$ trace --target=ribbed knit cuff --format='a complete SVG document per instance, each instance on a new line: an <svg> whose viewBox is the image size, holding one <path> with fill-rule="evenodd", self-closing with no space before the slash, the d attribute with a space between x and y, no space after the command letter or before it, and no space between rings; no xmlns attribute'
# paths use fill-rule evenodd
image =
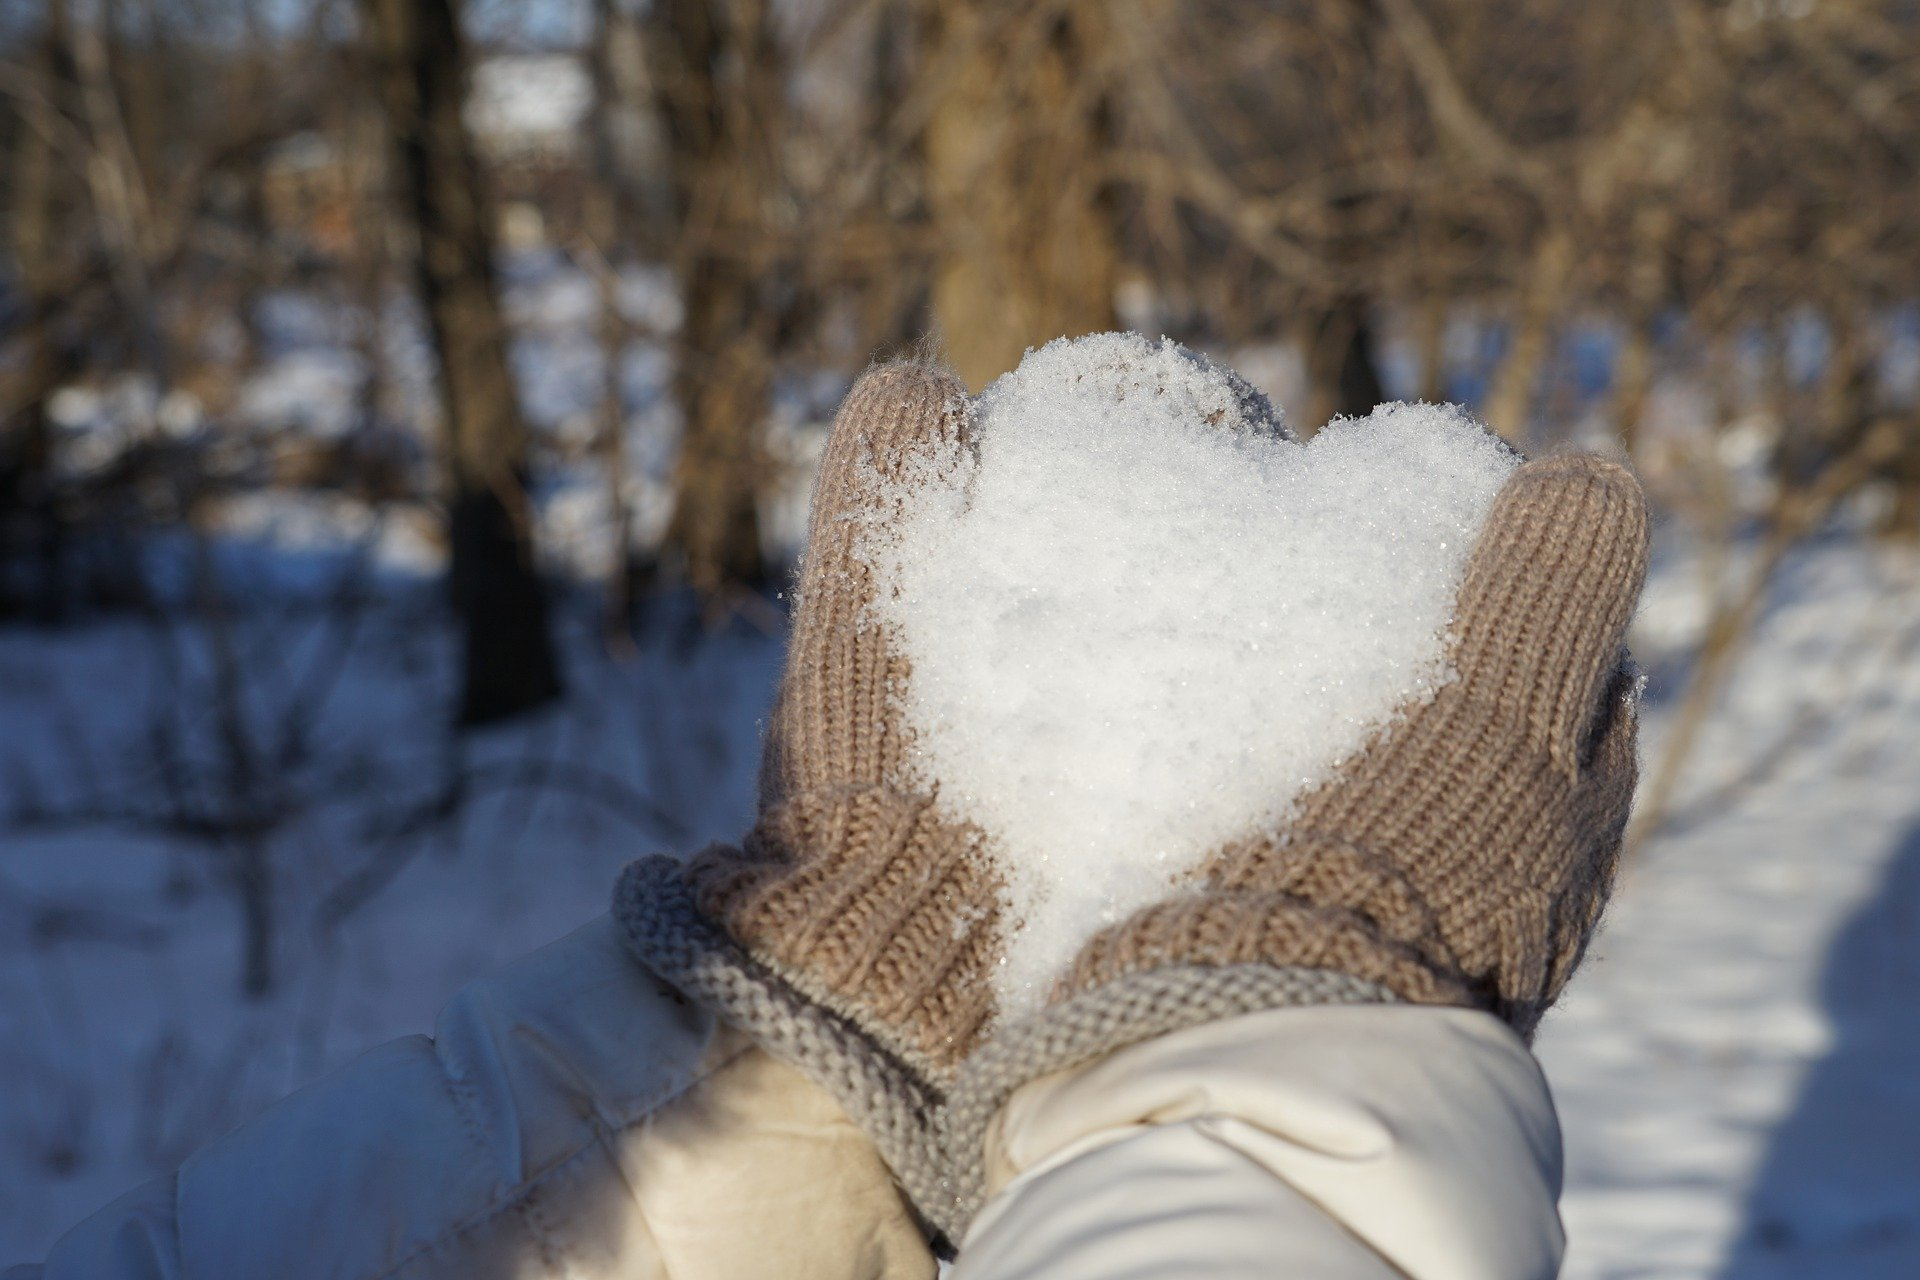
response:
<svg viewBox="0 0 1920 1280"><path fill-rule="evenodd" d="M774 966L804 995L850 1021L930 1079L948 1076L978 1040L992 1014L991 988L986 979L998 950L996 924L1000 903L971 830L944 819L931 800L877 787L853 787L794 795L764 810L740 849L715 844L691 860L685 874L701 910L762 962Z"/></svg>
<svg viewBox="0 0 1920 1280"><path fill-rule="evenodd" d="M1062 986L1068 994L1104 988L1133 974L1189 965L1217 968L1246 965L1335 972L1381 986L1407 1002L1491 1009L1491 1000L1476 991L1468 978L1437 953L1444 944L1430 938L1426 946L1389 937L1360 910L1320 904L1283 891L1212 889L1172 899L1151 906L1120 925L1103 932L1084 948Z"/></svg>
<svg viewBox="0 0 1920 1280"><path fill-rule="evenodd" d="M648 969L692 999L752 1036L764 1050L800 1070L835 1099L867 1134L898 1177L909 1200L921 1212L937 1247L945 1244L943 1223L925 1208L952 1203L953 1193L939 1149L938 1124L943 1099L933 1084L853 1024L804 995L772 967L758 961L700 913L678 860L654 855L629 864L616 883L613 913L631 953Z"/></svg>
<svg viewBox="0 0 1920 1280"><path fill-rule="evenodd" d="M658 855L629 864L616 888L614 913L630 950L649 970L752 1036L766 1051L796 1067L833 1096L876 1144L942 1256L949 1256L985 1199L984 1140L992 1119L1017 1089L1042 1076L1079 1067L1132 1044L1225 1018L1272 1009L1334 1003L1395 1003L1400 997L1377 983L1334 971L1256 964L1213 967L1190 965L1127 974L1097 989L1083 991L996 1034L965 1064L951 1092L941 1089L846 1019L807 997L775 968L752 956L700 912L678 861Z"/></svg>
<svg viewBox="0 0 1920 1280"><path fill-rule="evenodd" d="M1189 965L1129 973L1095 989L1081 991L996 1034L967 1064L948 1099L941 1119L942 1155L951 1167L933 1184L950 1190L950 1200L921 1207L924 1214L959 1240L983 1202L985 1194L985 1141L991 1121L1019 1088L1044 1076L1081 1067L1108 1054L1168 1034L1228 1018L1275 1009L1316 1005L1398 1003L1399 997L1381 985L1341 972L1255 963L1222 967Z"/></svg>

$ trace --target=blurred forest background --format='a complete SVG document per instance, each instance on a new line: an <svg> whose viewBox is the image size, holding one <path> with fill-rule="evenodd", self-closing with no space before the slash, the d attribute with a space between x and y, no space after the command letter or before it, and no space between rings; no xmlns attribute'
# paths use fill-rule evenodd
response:
<svg viewBox="0 0 1920 1280"><path fill-rule="evenodd" d="M1920 1266L1920 1019L1905 1001L1920 967L1920 565L1920 5L1908 0L155 0L151 0L0 0L0 1262L36 1255L69 1220L378 1038L421 1028L457 983L594 913L625 856L732 834L749 812L758 720L779 663L783 583L803 531L809 467L839 394L869 361L936 339L976 391L1048 338L1120 327L1165 334L1224 358L1269 390L1300 432L1390 398L1461 401L1523 448L1598 447L1632 458L1661 511L1661 550L1636 646L1654 679L1634 871L1595 975L1542 1045L1568 1115L1573 1275L1891 1274ZM1862 1164L1833 1135L1883 1134Z"/></svg>

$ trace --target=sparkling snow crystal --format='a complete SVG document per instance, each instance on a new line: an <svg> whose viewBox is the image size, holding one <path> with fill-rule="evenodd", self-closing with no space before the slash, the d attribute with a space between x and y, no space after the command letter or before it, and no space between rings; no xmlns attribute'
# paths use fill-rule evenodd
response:
<svg viewBox="0 0 1920 1280"><path fill-rule="evenodd" d="M1302 446L1244 381L1174 344L1124 333L1051 343L991 386L977 402L977 454L960 472L907 485L902 519L873 533L865 550L885 585L878 607L913 666L903 698L921 787L937 781L942 807L984 829L1005 884L1013 937L995 982L1003 1019L1032 1010L1091 935L1166 893L1171 882L1232 839L1283 827L1292 804L1410 700L1427 696L1446 679L1443 638L1467 556L1493 496L1514 466L1513 456L1456 408L1389 404L1363 419L1338 420Z"/></svg>

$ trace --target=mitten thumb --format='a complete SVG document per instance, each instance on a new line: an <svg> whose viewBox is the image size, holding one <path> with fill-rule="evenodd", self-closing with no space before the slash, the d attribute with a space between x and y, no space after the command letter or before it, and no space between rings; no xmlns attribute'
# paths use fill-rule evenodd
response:
<svg viewBox="0 0 1920 1280"><path fill-rule="evenodd" d="M1625 634L1647 570L1649 520L1644 493L1634 476L1621 466L1590 455L1567 455L1530 461L1518 469L1497 495L1467 568L1455 611L1455 663L1465 687L1475 698L1499 706L1552 762L1570 777L1578 773L1591 735L1607 714L1606 693L1620 666Z"/></svg>

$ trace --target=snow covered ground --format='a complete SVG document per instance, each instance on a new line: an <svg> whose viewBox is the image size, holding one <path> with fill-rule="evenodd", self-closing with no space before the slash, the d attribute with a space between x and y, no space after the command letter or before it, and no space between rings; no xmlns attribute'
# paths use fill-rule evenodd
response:
<svg viewBox="0 0 1920 1280"><path fill-rule="evenodd" d="M1567 1274L1575 1280L1621 1277L1911 1277L1920 1274L1920 587L1913 562L1837 538L1790 560L1764 629L1705 738L1672 825L1629 874L1588 966L1542 1031L1538 1046L1561 1108L1569 1153L1565 1214L1572 1244ZM1655 662L1697 627L1696 567L1672 560L1656 574L1641 621L1641 651ZM1650 744L1657 753L1662 721L1656 706Z"/></svg>
<svg viewBox="0 0 1920 1280"><path fill-rule="evenodd" d="M561 708L456 748L446 740L453 640L431 598L402 582L366 611L344 642L344 669L310 711L299 700L319 685L340 625L333 609L252 607L234 617L226 642L245 665L234 718L206 630L194 621L115 621L55 632L0 630L0 939L0 1266L40 1255L64 1227L295 1087L381 1041L428 1028L438 1007L465 982L572 929L605 908L615 872L631 857L738 833L750 811L759 722L781 657L778 639L745 622L690 642L691 618L666 617L616 662L600 647L597 612L576 604L564 614L571 695ZM271 869L271 991L245 996L245 930L234 875L249 855Z"/></svg>
<svg viewBox="0 0 1920 1280"><path fill-rule="evenodd" d="M410 501L374 509L341 494L278 487L233 491L202 507L207 541L170 529L139 539L141 571L159 606L53 631L0 627L0 1266L38 1256L72 1222L297 1086L381 1041L423 1029L457 987L604 911L614 874L632 856L739 833L750 811L760 718L781 658L777 607L709 633L682 603L655 604L635 646L608 648L595 602L573 587L558 616L571 696L559 709L459 744L447 736L456 644L440 602L444 549L432 513ZM403 458L432 451L430 367L417 307L397 296L375 321L321 289L269 294L252 319L259 357L217 416L184 390L161 396L137 375L86 381L54 396L58 466L78 475L101 472L142 439L198 441L214 456L225 436L327 445L361 433L398 435ZM560 580L600 581L614 561L604 473L593 452L605 379L598 280L555 253L527 253L507 264L505 293L517 383L537 443L539 546ZM622 494L637 541L657 538L679 429L666 347L681 315L666 271L631 267L618 279L617 302L633 333L617 372L625 426ZM769 512L769 548L792 548L804 521L805 470L845 378L780 379L773 404L782 460L794 463L794 489ZM269 989L244 991L250 968Z"/></svg>

